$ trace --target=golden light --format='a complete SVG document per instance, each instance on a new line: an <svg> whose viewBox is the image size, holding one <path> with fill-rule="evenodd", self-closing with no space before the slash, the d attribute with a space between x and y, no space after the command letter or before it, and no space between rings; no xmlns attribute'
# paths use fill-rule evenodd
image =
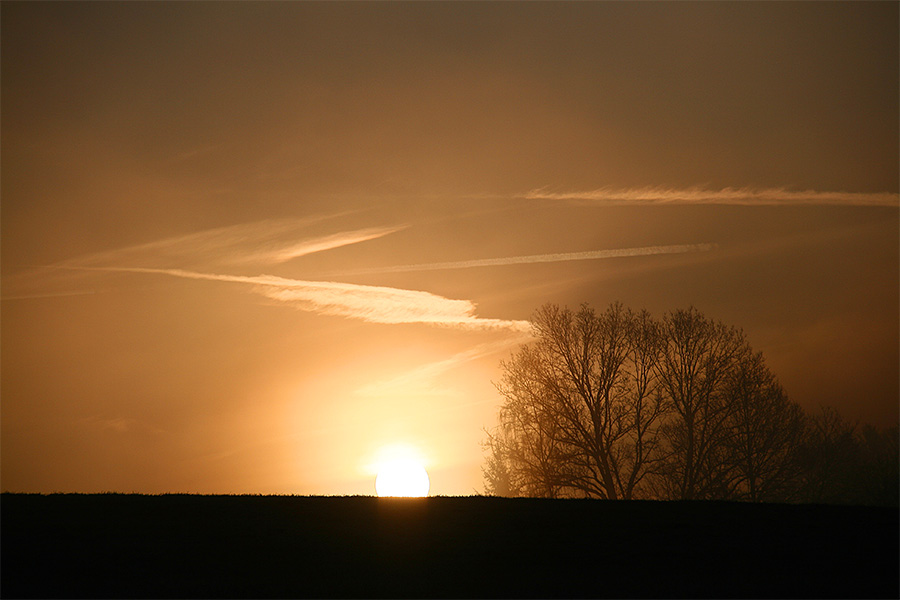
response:
<svg viewBox="0 0 900 600"><path fill-rule="evenodd" d="M384 452L382 458L378 461L375 483L376 494L380 497L422 497L427 496L430 488L430 481L426 470L421 460L412 451L392 449L392 451Z"/></svg>

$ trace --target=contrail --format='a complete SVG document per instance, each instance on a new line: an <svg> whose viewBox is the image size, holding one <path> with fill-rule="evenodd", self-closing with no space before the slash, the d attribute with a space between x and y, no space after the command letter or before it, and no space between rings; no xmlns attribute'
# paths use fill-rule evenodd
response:
<svg viewBox="0 0 900 600"><path fill-rule="evenodd" d="M343 232L288 244L284 243L275 247L249 254L240 261L234 262L259 262L280 263L285 262L294 258L375 239L391 234L406 228L407 224L389 227L375 227Z"/></svg>
<svg viewBox="0 0 900 600"><path fill-rule="evenodd" d="M370 322L387 324L418 323L469 329L502 329L523 332L530 331L530 323L526 321L481 318L475 315L475 304L467 300L450 299L423 291L324 281L303 281L268 275L244 276L197 272L180 269L167 269L136 267L65 267L70 269L83 270L161 274L182 278L248 284L253 286L253 291L271 299L291 305L298 309L324 315L341 316Z"/></svg>
<svg viewBox="0 0 900 600"><path fill-rule="evenodd" d="M304 233L305 228L316 222L328 220L332 216L322 216L303 219L269 220L211 229L124 248L87 255L63 262L58 266L102 266L106 264L137 264L163 261L235 265L266 264L278 264L306 255L380 238L407 228L406 224L390 226L365 228L312 237Z"/></svg>
<svg viewBox="0 0 900 600"><path fill-rule="evenodd" d="M507 265L588 260L697 252L711 251L717 248L717 244L707 243L699 244L667 245L578 252L545 254L446 262L402 265L339 272L333 275L352 275L384 273L486 267Z"/></svg>
<svg viewBox="0 0 900 600"><path fill-rule="evenodd" d="M793 191L782 188L728 188L713 190L694 187L683 189L656 187L630 188L612 188L606 187L593 190L565 192L551 192L544 189L533 190L525 194L524 198L584 202L601 205L730 205L753 206L849 206L900 207L900 194L886 192L876 193L808 190L802 191Z"/></svg>
<svg viewBox="0 0 900 600"><path fill-rule="evenodd" d="M294 219L267 220L207 230L132 246L80 256L13 276L4 280L4 291L14 290L2 297L2 301L76 295L93 292L66 291L56 292L47 291L48 286L59 287L62 282L57 280L60 270L79 271L101 270L112 265L130 265L134 267L159 268L189 267L203 271L216 270L224 266L245 266L282 263L300 257L380 238L407 228L407 224L357 229L316 236L304 232L309 225L337 217L347 213ZM78 282L69 282L69 288Z"/></svg>

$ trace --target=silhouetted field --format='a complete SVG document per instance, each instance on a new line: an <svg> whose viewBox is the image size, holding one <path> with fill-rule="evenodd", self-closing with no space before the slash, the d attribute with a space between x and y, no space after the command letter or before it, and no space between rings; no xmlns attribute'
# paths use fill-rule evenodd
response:
<svg viewBox="0 0 900 600"><path fill-rule="evenodd" d="M898 510L890 508L689 502L621 502L482 498L383 499L364 497L69 495L2 495L2 568L0 588L3 597L558 597L898 597Z"/></svg>

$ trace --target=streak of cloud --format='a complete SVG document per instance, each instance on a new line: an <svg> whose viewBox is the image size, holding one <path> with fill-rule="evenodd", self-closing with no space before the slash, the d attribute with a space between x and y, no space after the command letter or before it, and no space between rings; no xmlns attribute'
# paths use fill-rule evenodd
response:
<svg viewBox="0 0 900 600"><path fill-rule="evenodd" d="M492 329L522 332L530 330L530 323L526 321L481 318L475 315L476 305L470 301L450 299L423 291L335 282L295 280L271 275L245 276L196 272L179 269L167 269L136 267L81 267L90 270L160 274L183 278L246 284L252 285L254 291L271 299L291 305L298 309L325 315L348 317L374 323L391 324L420 323L469 329Z"/></svg>
<svg viewBox="0 0 900 600"><path fill-rule="evenodd" d="M717 244L705 243L701 244L668 245L563 253L545 254L446 262L400 265L342 272L335 275L352 275L433 270L456 269L524 264L630 257L712 251L717 248Z"/></svg>
<svg viewBox="0 0 900 600"><path fill-rule="evenodd" d="M192 268L196 270L206 270L228 266L275 265L303 256L359 243L383 237L406 228L406 224L355 229L324 235L312 236L304 229L315 223L339 217L348 213L340 213L303 218L267 220L211 229L137 245L80 256L4 278L3 287L6 293L1 300L17 300L70 296L95 293L78 288L97 283L86 281L88 271L124 264L134 267L155 268Z"/></svg>
<svg viewBox="0 0 900 600"><path fill-rule="evenodd" d="M289 244L283 244L274 248L262 250L245 257L242 262L281 263L305 255L379 238L404 229L406 225L401 226L368 228L338 233Z"/></svg>
<svg viewBox="0 0 900 600"><path fill-rule="evenodd" d="M277 264L305 255L379 238L403 229L406 225L365 228L312 237L303 231L307 226L341 215L328 215L299 219L267 220L212 229L80 257L63 262L60 266L99 266L123 263L142 266L159 266L159 262L178 263L233 265L262 264Z"/></svg>
<svg viewBox="0 0 900 600"><path fill-rule="evenodd" d="M727 205L754 206L851 206L900 207L900 195L886 192L878 193L817 191L813 190L793 191L782 188L726 188L719 190L711 190L695 187L681 189L660 187L624 188L613 188L605 187L593 190L568 192L551 192L544 189L532 190L523 196L528 199L537 199L582 202L603 205Z"/></svg>

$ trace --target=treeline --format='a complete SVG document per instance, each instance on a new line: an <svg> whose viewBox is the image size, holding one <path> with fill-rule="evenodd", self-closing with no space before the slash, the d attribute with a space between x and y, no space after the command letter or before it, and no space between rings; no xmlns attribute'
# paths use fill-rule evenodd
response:
<svg viewBox="0 0 900 600"><path fill-rule="evenodd" d="M830 407L810 416L789 399L759 352L753 352L742 331L705 317L694 308L673 311L658 319L615 303L599 314L586 305L576 312L550 304L541 307L532 319L536 341L522 347L501 364L503 375L497 386L503 397L497 426L486 434L487 465L483 468L486 493L499 496L588 497L611 499L693 499L898 505L898 428L878 430L849 423Z"/></svg>

